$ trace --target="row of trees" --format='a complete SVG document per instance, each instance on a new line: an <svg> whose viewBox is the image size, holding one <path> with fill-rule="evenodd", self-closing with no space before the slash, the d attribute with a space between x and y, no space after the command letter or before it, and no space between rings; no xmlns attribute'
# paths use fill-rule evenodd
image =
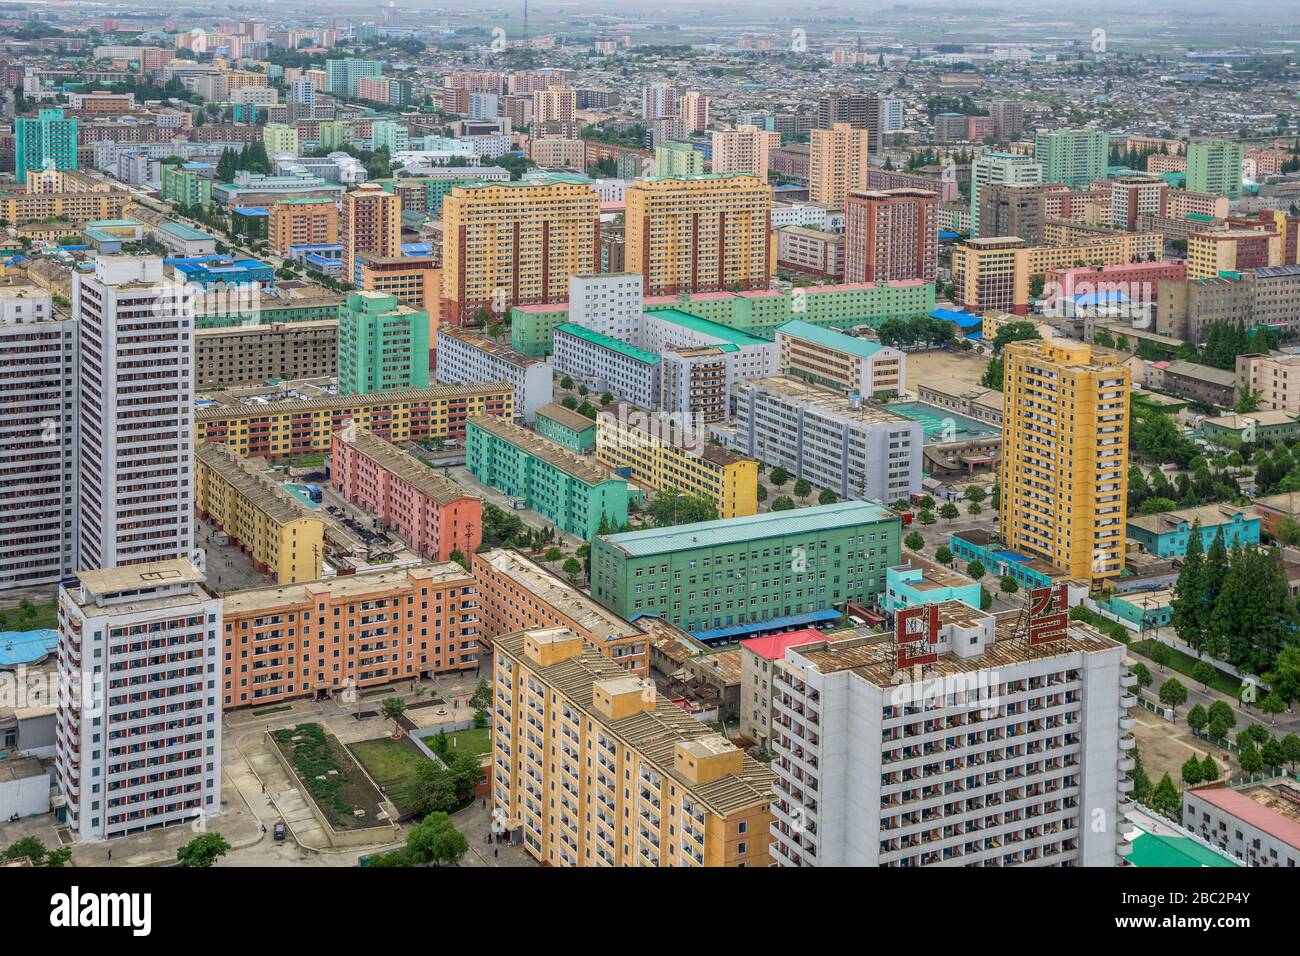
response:
<svg viewBox="0 0 1300 956"><path fill-rule="evenodd" d="M1161 470L1154 470L1150 476L1139 466L1130 467L1127 505L1129 514L1151 515L1180 508L1189 508L1216 502L1239 500L1243 497L1237 478L1226 470L1234 460L1239 467L1243 460L1239 453L1235 453L1225 461L1225 468L1211 471L1210 465L1201 458L1192 474L1178 473L1172 482Z"/></svg>
<svg viewBox="0 0 1300 956"><path fill-rule="evenodd" d="M936 346L945 346L952 342L955 336L953 325L948 321L926 315L918 315L906 320L891 318L882 323L876 330L879 341L884 345L898 348L921 345Z"/></svg>
<svg viewBox="0 0 1300 956"><path fill-rule="evenodd" d="M1194 524L1171 606L1173 627L1180 637L1200 653L1222 660L1238 669L1258 675L1270 671L1283 648L1296 642L1296 603L1289 592L1286 574L1278 551L1240 545L1228 551L1221 528L1207 550L1203 548L1200 523Z"/></svg>
<svg viewBox="0 0 1300 956"><path fill-rule="evenodd" d="M218 160L215 176L218 182L234 182L236 172L243 171L268 175L272 173L272 165L263 142L258 140L250 143L245 143L238 152L232 147L224 148Z"/></svg>
<svg viewBox="0 0 1300 956"><path fill-rule="evenodd" d="M980 381L981 386L1002 391L1005 367L1001 355L1006 346L1017 341L1041 339L1041 335L1034 324L1030 322L1009 322L999 328L991 344L993 356Z"/></svg>

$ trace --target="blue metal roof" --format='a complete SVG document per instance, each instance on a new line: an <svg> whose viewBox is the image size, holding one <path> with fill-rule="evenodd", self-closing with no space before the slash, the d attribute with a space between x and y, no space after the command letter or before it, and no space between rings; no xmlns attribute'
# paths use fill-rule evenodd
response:
<svg viewBox="0 0 1300 956"><path fill-rule="evenodd" d="M983 324L981 317L965 311L937 308L928 313L930 317L937 318L952 322L964 329Z"/></svg>
<svg viewBox="0 0 1300 956"><path fill-rule="evenodd" d="M777 630L783 631L795 629L803 625L833 621L841 617L841 612L831 609L821 611L808 612L769 620L713 629L697 632L692 632L692 636L699 640L707 642L716 640L736 638L762 631Z"/></svg>

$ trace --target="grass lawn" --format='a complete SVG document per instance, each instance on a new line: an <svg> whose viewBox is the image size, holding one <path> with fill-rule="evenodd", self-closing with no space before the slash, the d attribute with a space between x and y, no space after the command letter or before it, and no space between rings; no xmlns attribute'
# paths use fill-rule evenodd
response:
<svg viewBox="0 0 1300 956"><path fill-rule="evenodd" d="M448 754L466 752L479 755L491 752L491 731L489 727L450 732L448 736ZM421 738L424 744L436 752L435 742L438 735L434 733Z"/></svg>
<svg viewBox="0 0 1300 956"><path fill-rule="evenodd" d="M294 467L303 468L309 468L318 467L324 464L325 456L323 453L312 453L295 458L292 463Z"/></svg>
<svg viewBox="0 0 1300 956"><path fill-rule="evenodd" d="M374 780L384 788L384 793L397 807L400 812L407 813L409 809L402 803L401 794L403 783L415 774L420 766L429 764L428 759L413 746L404 741L395 741L386 737L349 744L349 749Z"/></svg>
<svg viewBox="0 0 1300 956"><path fill-rule="evenodd" d="M48 603L32 604L31 615L25 615L21 607L0 609L0 631L25 631L41 629L58 629L56 601L52 600Z"/></svg>
<svg viewBox="0 0 1300 956"><path fill-rule="evenodd" d="M1152 661L1149 667L1154 679L1152 687L1156 689L1167 678L1169 669L1190 679L1198 659L1178 649L1166 647L1169 652L1169 659L1164 677L1161 675L1159 666ZM1234 699L1238 697L1242 683L1239 679L1215 668L1216 677L1208 686ZM1150 659L1152 648L1156 642L1151 639L1129 643L1129 650ZM1193 680L1190 686L1199 687L1199 683Z"/></svg>

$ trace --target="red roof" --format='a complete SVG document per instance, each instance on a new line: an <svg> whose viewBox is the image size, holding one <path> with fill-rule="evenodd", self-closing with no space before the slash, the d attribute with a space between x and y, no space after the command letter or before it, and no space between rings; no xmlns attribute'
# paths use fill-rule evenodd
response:
<svg viewBox="0 0 1300 956"><path fill-rule="evenodd" d="M825 635L816 629L803 629L769 636L746 639L740 642L743 647L770 661L783 658L787 648L825 639Z"/></svg>
<svg viewBox="0 0 1300 956"><path fill-rule="evenodd" d="M1219 787L1192 790L1194 794L1206 802L1234 816L1249 825L1280 840L1290 846L1300 849L1300 824L1280 813L1259 803L1243 793L1232 789Z"/></svg>

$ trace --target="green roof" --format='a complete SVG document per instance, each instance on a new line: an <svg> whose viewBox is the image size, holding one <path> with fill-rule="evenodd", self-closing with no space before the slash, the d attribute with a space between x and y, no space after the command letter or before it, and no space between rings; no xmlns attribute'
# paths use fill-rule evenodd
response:
<svg viewBox="0 0 1300 956"><path fill-rule="evenodd" d="M700 548L750 544L763 539L821 531L875 522L900 521L897 515L877 504L860 500L827 505L666 527L618 533L605 536L607 542L633 558L693 550Z"/></svg>
<svg viewBox="0 0 1300 956"><path fill-rule="evenodd" d="M1238 867L1237 863L1189 838L1154 834L1143 831L1132 843L1132 853L1126 858L1133 867Z"/></svg>
<svg viewBox="0 0 1300 956"><path fill-rule="evenodd" d="M321 196L319 197L299 197L277 200L275 204L291 204L295 205L302 204L315 204L334 203L334 199L327 196Z"/></svg>
<svg viewBox="0 0 1300 956"><path fill-rule="evenodd" d="M87 228L112 228L131 227L142 226L141 222L130 219L111 219L109 220L101 220L86 223Z"/></svg>
<svg viewBox="0 0 1300 956"><path fill-rule="evenodd" d="M866 358L872 356L884 347L880 342L847 335L837 331L816 326L801 320L792 320L776 328L778 332L795 336L835 350Z"/></svg>
<svg viewBox="0 0 1300 956"><path fill-rule="evenodd" d="M709 320L703 319L674 308L655 308L644 311L648 314L720 340L737 347L769 345L769 341Z"/></svg>
<svg viewBox="0 0 1300 956"><path fill-rule="evenodd" d="M553 331L567 333L586 341L609 349L637 361L650 365L657 364L662 360L660 356L619 339L567 322L557 323Z"/></svg>
<svg viewBox="0 0 1300 956"><path fill-rule="evenodd" d="M159 224L156 228L160 229L179 238L187 240L200 240L213 238L212 236L199 230L182 223L170 222Z"/></svg>

